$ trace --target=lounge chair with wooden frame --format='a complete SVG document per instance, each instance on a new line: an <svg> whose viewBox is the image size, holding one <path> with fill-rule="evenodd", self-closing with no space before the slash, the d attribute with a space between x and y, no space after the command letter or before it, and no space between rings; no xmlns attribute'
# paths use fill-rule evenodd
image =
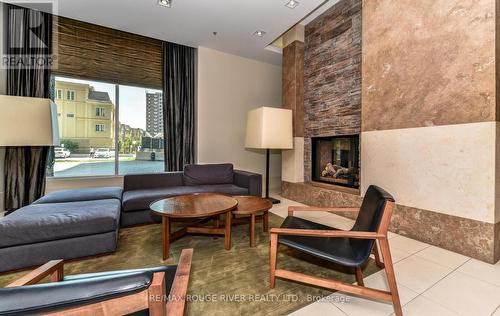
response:
<svg viewBox="0 0 500 316"><path fill-rule="evenodd" d="M392 302L397 316L402 315L402 311L389 247L388 240L388 230L394 205L394 198L383 189L372 185L368 189L364 198L361 208L328 208L306 207L289 207L288 216L280 227L271 229L270 266L270 287L274 288L277 277L291 280L371 298ZM357 281L357 285L308 275L277 268L278 243L337 264L354 268ZM321 211L334 212L359 211L355 224L350 231L344 231L293 216L295 211ZM362 265L368 260L373 249L377 264L385 268L390 291L385 291L365 287L363 281ZM380 261L376 241L378 241L383 259L383 265Z"/></svg>
<svg viewBox="0 0 500 316"><path fill-rule="evenodd" d="M165 315L174 316L184 315L186 302L186 297L193 251L185 248L182 252L177 266L168 266L131 270L64 276L62 260L54 260L49 262L0 290L0 315L123 315L140 312L155 316ZM51 283L35 284L49 276Z"/></svg>

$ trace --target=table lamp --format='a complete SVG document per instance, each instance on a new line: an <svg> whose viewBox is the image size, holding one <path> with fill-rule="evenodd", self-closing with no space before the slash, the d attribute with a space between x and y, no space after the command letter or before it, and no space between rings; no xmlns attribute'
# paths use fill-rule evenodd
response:
<svg viewBox="0 0 500 316"><path fill-rule="evenodd" d="M265 196L275 204L280 203L280 201L269 197L269 173L270 149L293 149L293 143L292 111L287 109L268 107L262 107L249 111L247 117L247 123L245 147L253 149L266 149L266 187Z"/></svg>
<svg viewBox="0 0 500 316"><path fill-rule="evenodd" d="M57 116L57 106L49 99L12 96L0 95L0 146L52 146L60 144Z"/></svg>

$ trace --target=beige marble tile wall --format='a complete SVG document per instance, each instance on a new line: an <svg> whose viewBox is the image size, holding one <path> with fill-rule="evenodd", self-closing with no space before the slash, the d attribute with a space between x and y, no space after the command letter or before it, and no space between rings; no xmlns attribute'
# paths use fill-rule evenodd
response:
<svg viewBox="0 0 500 316"><path fill-rule="evenodd" d="M500 259L500 230L498 224L500 217L498 166L499 162L496 83L496 33L495 0L433 0L411 1L370 0L363 2L363 83L361 152L363 165L361 179L363 190L371 183L378 183L393 193L398 203L407 208L396 216L396 226L411 235L420 233L410 225L427 226L428 230L435 230L433 243L457 250L458 241L472 241L458 251L492 262ZM471 228L481 227L481 238L477 238L477 230ZM443 231L456 238L447 238ZM442 225L453 222L461 225Z"/></svg>

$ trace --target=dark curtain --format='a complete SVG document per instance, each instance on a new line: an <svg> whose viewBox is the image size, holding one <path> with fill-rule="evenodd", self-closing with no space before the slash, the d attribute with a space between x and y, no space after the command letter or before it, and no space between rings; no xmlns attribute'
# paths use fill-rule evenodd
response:
<svg viewBox="0 0 500 316"><path fill-rule="evenodd" d="M8 213L31 203L43 195L45 187L45 181L47 158L50 147L36 147L27 146L23 147L7 147L5 159L5 207ZM19 57L38 57L45 59L51 54L52 36L52 16L42 12L10 5L6 5L8 12L6 35L7 39L7 51L9 55ZM48 98L50 94L50 70L46 63L28 63L21 67L10 67L7 71L7 95Z"/></svg>
<svg viewBox="0 0 500 316"><path fill-rule="evenodd" d="M195 57L196 52L194 48L167 42L163 42L163 60L164 64L163 85L163 98L165 142L165 169L168 171L178 171L183 170L184 165L194 163L195 111Z"/></svg>

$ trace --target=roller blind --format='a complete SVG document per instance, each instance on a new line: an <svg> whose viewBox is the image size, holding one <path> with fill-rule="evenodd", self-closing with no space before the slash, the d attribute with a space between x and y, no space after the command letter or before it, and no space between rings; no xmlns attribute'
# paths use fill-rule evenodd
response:
<svg viewBox="0 0 500 316"><path fill-rule="evenodd" d="M51 73L58 75L130 85L162 89L162 41L117 30L71 19L62 17L54 17L53 35L55 51L58 57L57 66Z"/></svg>

